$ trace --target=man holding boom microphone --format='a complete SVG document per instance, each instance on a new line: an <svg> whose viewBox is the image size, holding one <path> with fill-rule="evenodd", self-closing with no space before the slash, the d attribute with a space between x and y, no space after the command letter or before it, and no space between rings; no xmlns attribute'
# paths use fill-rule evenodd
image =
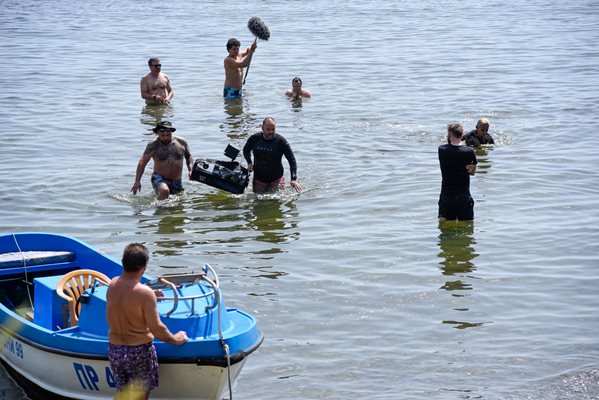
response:
<svg viewBox="0 0 599 400"><path fill-rule="evenodd" d="M224 60L225 78L223 95L225 99L230 99L241 98L242 94L243 76L243 72L244 68L248 67L251 62L253 54L255 52L257 45L255 40L250 47L240 52L240 41L234 38L228 40L227 45L226 45L228 53Z"/></svg>

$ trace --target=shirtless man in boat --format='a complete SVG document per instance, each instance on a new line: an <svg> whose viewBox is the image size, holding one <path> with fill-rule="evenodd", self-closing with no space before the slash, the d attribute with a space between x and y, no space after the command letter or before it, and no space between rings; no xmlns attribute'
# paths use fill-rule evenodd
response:
<svg viewBox="0 0 599 400"><path fill-rule="evenodd" d="M240 41L234 38L228 40L227 45L226 45L228 53L224 60L225 78L223 95L225 99L230 99L241 98L242 94L243 74L243 69L249 66L254 52L255 52L257 45L255 40L250 47L241 52L240 51Z"/></svg>
<svg viewBox="0 0 599 400"><path fill-rule="evenodd" d="M151 390L159 385L157 354L153 342L154 338L177 345L182 345L188 341L187 333L181 330L174 335L160 319L157 308L157 296L163 293L156 293L148 286L140 282L149 261L149 250L141 243L131 243L125 247L122 259L123 271L120 276L112 279L107 290L107 305L106 314L109 330L108 334L109 342L108 355L117 390L114 400L129 399L147 400Z"/></svg>
<svg viewBox="0 0 599 400"><path fill-rule="evenodd" d="M147 164L152 158L154 163L154 168L151 181L160 201L167 198L172 194L176 194L183 191L182 181L181 180L184 161L189 171L188 175L190 179L193 168L193 159L187 142L183 137L173 136L173 132L176 130L169 121L160 121L152 131L158 134L157 138L148 144L137 165L135 181L131 189L134 195L141 190L141 179Z"/></svg>
<svg viewBox="0 0 599 400"><path fill-rule="evenodd" d="M142 77L140 84L141 97L145 99L146 104L169 104L174 95L170 80L167 75L161 72L161 66L160 59L155 57L148 60L148 64L150 71Z"/></svg>

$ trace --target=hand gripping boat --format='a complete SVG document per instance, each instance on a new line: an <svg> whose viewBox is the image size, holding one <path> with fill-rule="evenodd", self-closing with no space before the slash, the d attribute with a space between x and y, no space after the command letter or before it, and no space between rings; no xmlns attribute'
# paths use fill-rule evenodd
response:
<svg viewBox="0 0 599 400"><path fill-rule="evenodd" d="M224 153L227 157L231 158L231 161L222 161L202 158L196 159L192 171L191 180L197 181L208 185L217 188L227 191L234 194L242 194L248 185L249 179L249 173L247 169L234 160L239 153L239 150L229 144Z"/></svg>
<svg viewBox="0 0 599 400"><path fill-rule="evenodd" d="M116 392L114 380L107 357L106 284L111 278L121 274L122 265L111 257L101 254L82 242L64 235L42 233L0 234L0 359L20 384L39 393L51 394L81 400L112 399ZM219 288L218 278L210 266L204 266L203 272L156 277L144 276L142 282L162 290L165 296L157 305L162 320L173 333L185 329L190 339L185 345L177 346L155 340L159 363L160 385L150 393L153 399L204 399L219 400L230 394L248 356L260 346L263 336L252 316L238 309L226 307Z"/></svg>

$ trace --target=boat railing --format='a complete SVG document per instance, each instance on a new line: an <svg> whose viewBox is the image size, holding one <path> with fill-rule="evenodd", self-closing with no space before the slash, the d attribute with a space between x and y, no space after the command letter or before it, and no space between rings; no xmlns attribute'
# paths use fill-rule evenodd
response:
<svg viewBox="0 0 599 400"><path fill-rule="evenodd" d="M176 311L180 301L191 301L191 315L195 315L195 300L205 298L212 296L214 300L213 303L205 307L206 311L215 308L218 304L218 298L215 294L219 286L219 282L217 274L211 266L206 264L199 273L193 272L189 273L171 274L164 274L145 283L154 290L159 290L168 288L172 289L173 297L161 296L156 298L159 301L173 301L173 307L165 314L166 318ZM206 286L210 289L207 292L190 296L179 296L179 289L196 284ZM212 278L207 275L210 274Z"/></svg>

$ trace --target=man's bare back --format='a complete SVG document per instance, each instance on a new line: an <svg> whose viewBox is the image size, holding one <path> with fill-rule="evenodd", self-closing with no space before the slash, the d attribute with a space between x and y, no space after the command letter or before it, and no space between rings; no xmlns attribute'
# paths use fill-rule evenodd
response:
<svg viewBox="0 0 599 400"><path fill-rule="evenodd" d="M107 304L107 315L108 323L111 328L109 331L109 341L113 344L134 346L151 342L154 338L149 329L149 322L155 320L155 316L151 315L146 317L145 312L155 306L157 301L154 292L147 286L140 283L138 279L130 279L122 276L113 279L109 286L107 294L113 300ZM150 304L150 308L146 307Z"/></svg>

